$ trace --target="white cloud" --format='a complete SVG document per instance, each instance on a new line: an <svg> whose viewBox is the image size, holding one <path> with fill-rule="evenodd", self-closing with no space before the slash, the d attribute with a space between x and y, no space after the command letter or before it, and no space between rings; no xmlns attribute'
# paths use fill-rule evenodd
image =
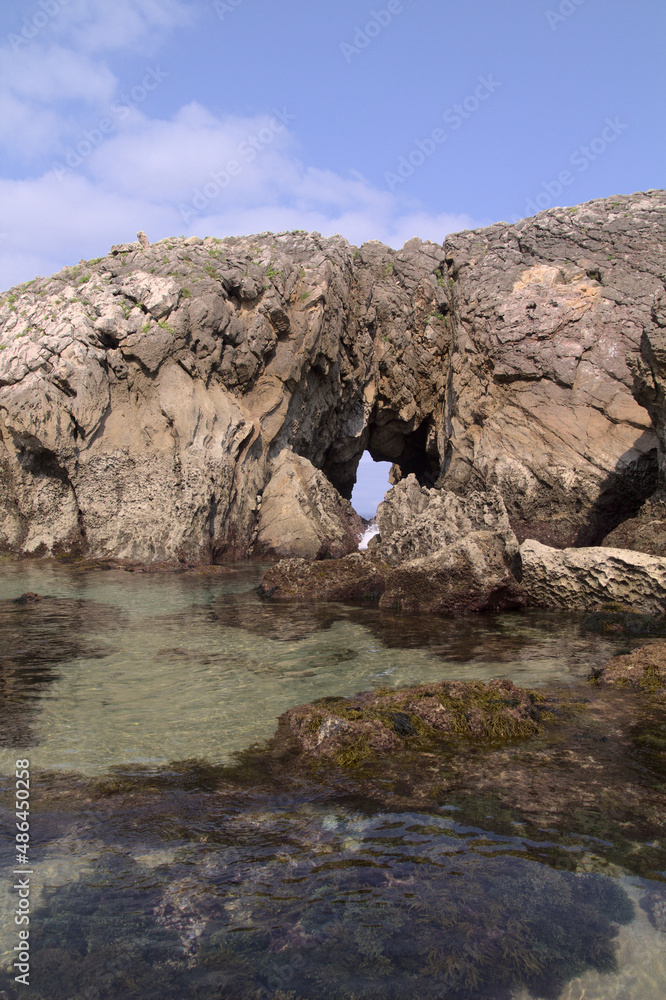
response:
<svg viewBox="0 0 666 1000"><path fill-rule="evenodd" d="M272 115L218 119L196 103L182 107L171 121L151 120L139 113L116 123L117 129L82 158L77 169L50 171L35 180L0 180L0 262L0 286L4 288L85 258L103 255L113 243L133 240L138 229L144 229L153 241L171 235L234 235L295 229L318 230L324 235L340 233L354 244L377 238L396 248L415 235L441 243L446 233L480 224L467 216L429 213L421 206L401 200L400 194L377 188L357 174L347 177L304 164L297 154L297 142L288 128ZM239 167L233 174L227 169L234 160Z"/></svg>
<svg viewBox="0 0 666 1000"><path fill-rule="evenodd" d="M63 100L77 100L92 104L111 101L117 85L116 77L106 66L95 61L89 56L58 45L53 45L47 48L35 45L15 51L5 49L0 52L0 77L4 82L3 87L21 97L51 105Z"/></svg>
<svg viewBox="0 0 666 1000"><path fill-rule="evenodd" d="M167 33L178 27L184 27L191 23L196 15L196 7L191 3L185 3L177 0L76 0L70 0L54 18L51 26L54 33L61 37L66 37L73 47L91 53L119 50L133 50L149 55L156 51L163 41Z"/></svg>
<svg viewBox="0 0 666 1000"><path fill-rule="evenodd" d="M37 156L56 145L62 131L62 121L59 115L51 109L35 108L31 103L20 99L10 93L0 91L0 143L13 153L23 157Z"/></svg>

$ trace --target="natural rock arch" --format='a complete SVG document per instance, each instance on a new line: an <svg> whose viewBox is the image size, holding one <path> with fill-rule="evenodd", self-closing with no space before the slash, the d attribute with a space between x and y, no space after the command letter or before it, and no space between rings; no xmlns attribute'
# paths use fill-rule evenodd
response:
<svg viewBox="0 0 666 1000"><path fill-rule="evenodd" d="M633 482L632 511L650 489L657 440L648 413L632 395L642 336L648 347L659 326L665 274L663 191L581 205L577 212L555 208L523 222L449 236L443 246L414 239L397 252L373 241L355 249L342 238L289 232L221 240L193 238L115 247L110 255L20 287L0 301L0 550L15 555L48 555L65 552L148 561L204 562L277 552L267 538L266 496L280 509L279 481L291 494L312 555L328 555L355 545L353 513L346 507L362 452L394 462L394 480L412 473L422 485L438 484L465 496L471 489L494 487L502 493L515 534L562 546L579 542L596 516L596 538L609 526L605 515ZM641 401L656 410L655 376L644 374Z"/></svg>

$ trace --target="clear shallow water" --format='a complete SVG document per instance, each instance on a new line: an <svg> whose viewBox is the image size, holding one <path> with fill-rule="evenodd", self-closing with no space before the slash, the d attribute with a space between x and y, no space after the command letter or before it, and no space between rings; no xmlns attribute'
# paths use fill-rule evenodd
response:
<svg viewBox="0 0 666 1000"><path fill-rule="evenodd" d="M22 624L29 621L51 679L28 699L33 715L24 745L30 745L33 768L69 768L88 775L104 773L111 765L133 763L157 765L196 756L215 763L229 760L231 753L272 735L278 716L290 707L330 695L346 695L381 686L397 686L454 678L479 680L504 675L529 688L555 682L569 684L586 677L591 667L607 659L625 641L580 635L579 622L568 626L561 616L534 614L439 620L415 617L408 620L375 608L313 607L292 608L264 603L253 593L262 572L255 567L242 568L221 579L171 575L12 566L0 572L0 602L32 591L55 599L52 611L43 604L7 609ZM56 664L50 656L52 638L69 637L74 655L61 651ZM0 748L0 773L12 772L15 756L12 748ZM86 602L59 608L57 600Z"/></svg>
<svg viewBox="0 0 666 1000"><path fill-rule="evenodd" d="M576 617L536 613L446 620L403 616L369 607L272 605L257 598L258 567L235 567L222 577L172 576L18 565L0 571L0 633L3 694L0 769L10 775L17 755L29 756L34 777L35 945L31 991L36 1000L221 997L325 1000L399 997L519 1000L535 997L637 1000L665 996L666 855L647 819L627 833L626 817L612 829L599 822L616 807L590 798L553 828L525 818L500 790L469 793L426 798L421 808L382 805L383 787L394 795L400 782L381 776L369 798L351 784L326 786L307 775L225 771L235 752L272 735L278 715L294 704L365 689L454 678L511 677L517 684L580 690L590 668L637 644L637 639L586 632ZM652 728L630 762L647 786L663 787L666 776L643 751L660 741ZM16 939L8 880L0 889L0 956L5 964ZM8 604L26 590L49 596L34 605ZM543 759L543 791L555 781L555 764ZM3 844L0 860L8 872L13 860ZM9 980L0 984L13 998Z"/></svg>

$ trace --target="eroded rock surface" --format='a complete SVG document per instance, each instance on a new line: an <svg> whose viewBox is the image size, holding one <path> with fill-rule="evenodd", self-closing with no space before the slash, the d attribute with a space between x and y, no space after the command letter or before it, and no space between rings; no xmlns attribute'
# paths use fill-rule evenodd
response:
<svg viewBox="0 0 666 1000"><path fill-rule="evenodd" d="M464 491L479 485L499 487L518 539L533 538L558 547L594 544L634 511L656 488L656 437L645 410L647 395L638 402L632 397L632 368L638 364L642 337L653 338L662 313L654 307L663 294L666 265L666 197L662 191L590 202L573 209L552 209L512 226L499 224L484 230L447 237L445 245L448 272L452 279L450 389L447 399L449 425L444 482L448 488Z"/></svg>
<svg viewBox="0 0 666 1000"><path fill-rule="evenodd" d="M666 560L630 550L601 547L572 548L561 550L546 546L534 540L527 540L520 547L522 567L522 583L530 604L534 606L568 608L574 610L598 609L616 603L647 614L660 614L666 610Z"/></svg>
<svg viewBox="0 0 666 1000"><path fill-rule="evenodd" d="M258 554L264 555L273 543L268 515L259 513L258 497L278 495L286 464L298 467L298 455L326 476L343 496L350 496L358 461L368 443L397 459L406 438L428 418L435 423L444 388L445 326L433 316L446 297L437 279L445 257L442 247L415 240L397 253L377 243L355 250L343 239L284 233L245 238L168 240L148 246L120 245L107 257L25 285L5 296L0 307L0 549L18 555L45 555L77 551L93 557L204 562L247 556L258 538ZM339 524L339 497L330 509L316 514Z"/></svg>
<svg viewBox="0 0 666 1000"><path fill-rule="evenodd" d="M377 514L381 541L369 550L315 564L299 559L282 560L265 574L262 583L263 592L269 597L314 600L354 601L379 598L379 606L415 612L460 612L495 611L521 607L526 603L525 595L515 575L518 571L518 542L510 527L503 501L497 493L473 493L466 501L448 491L420 487L413 474L389 491Z"/></svg>
<svg viewBox="0 0 666 1000"><path fill-rule="evenodd" d="M414 473L422 487L437 484L465 498L474 490L499 492L518 540L530 537L559 546L595 543L640 508L657 483L657 441L646 406L664 445L662 321L666 193L649 192L587 203L576 210L551 209L532 219L448 237L443 246L414 239L397 252L373 241L355 250L342 238L287 232L221 240L195 237L116 246L108 256L20 286L0 299L0 551L18 556L78 553L94 558L207 563L252 555L283 554L290 544L275 535L290 468L292 477L290 553L338 554L348 548L355 526L323 480L349 500L361 454L394 462L394 483Z"/></svg>
<svg viewBox="0 0 666 1000"><path fill-rule="evenodd" d="M256 546L259 552L316 559L327 557L339 557L357 550L364 530L363 522L348 500L342 498L325 476L306 459L284 449L273 462L271 477L262 497L258 497L259 517L256 532Z"/></svg>
<svg viewBox="0 0 666 1000"><path fill-rule="evenodd" d="M508 560L518 554L518 543L510 524L502 498L496 491L487 493L473 492L463 498L447 490L421 487L412 473L391 490L377 509L377 520L380 536L377 552L392 565L429 555L464 540L476 531L489 532L498 536Z"/></svg>
<svg viewBox="0 0 666 1000"><path fill-rule="evenodd" d="M666 557L666 493L662 490L644 502L635 517L627 519L605 537L602 543L605 547L625 548L664 558Z"/></svg>

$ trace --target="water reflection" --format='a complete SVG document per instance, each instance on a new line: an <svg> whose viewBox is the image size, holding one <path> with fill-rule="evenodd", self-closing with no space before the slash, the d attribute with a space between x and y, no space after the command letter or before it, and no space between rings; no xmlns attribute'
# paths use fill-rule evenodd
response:
<svg viewBox="0 0 666 1000"><path fill-rule="evenodd" d="M232 752L271 735L278 716L290 706L330 695L350 695L361 689L428 682L448 678L485 679L502 674L527 687L555 682L574 684L613 652L637 644L620 633L593 634L582 627L584 620L547 613L459 617L407 616L373 607L281 604L259 599L255 591L262 567L240 566L222 568L217 576L186 574L144 574L22 564L4 567L0 579L0 637L7 651L0 670L5 709L0 769L11 770L14 747L33 746L34 766L69 768L85 773L101 773L113 764L133 762L155 764L191 757L227 761ZM33 605L15 605L12 600L27 590L47 596ZM16 705L28 702L31 714L15 712Z"/></svg>
<svg viewBox="0 0 666 1000"><path fill-rule="evenodd" d="M663 838L666 766L663 713L617 692L590 692L582 683L592 667L642 641L643 623L537 613L444 619L402 615L370 606L273 604L256 597L260 567L229 567L212 576L139 574L20 565L4 567L0 577L0 692L4 774L11 775L17 751L29 748L32 762L35 930L31 995L37 1000L267 998L278 1000L341 1000L386 998L651 1000L665 994L666 854ZM277 718L287 707L327 696L448 678L483 679L500 675L524 685L560 686L570 699L587 699L532 740L484 747L460 739L438 753L408 753L354 774L304 765L281 731L265 748L250 745L273 737ZM0 885L0 956L5 967L16 939L11 888ZM12 823L9 778L2 786L3 818ZM9 872L12 862L7 841L0 846L0 864ZM20 995L6 974L0 986L10 1000ZM42 601L14 603L27 590L46 595Z"/></svg>

